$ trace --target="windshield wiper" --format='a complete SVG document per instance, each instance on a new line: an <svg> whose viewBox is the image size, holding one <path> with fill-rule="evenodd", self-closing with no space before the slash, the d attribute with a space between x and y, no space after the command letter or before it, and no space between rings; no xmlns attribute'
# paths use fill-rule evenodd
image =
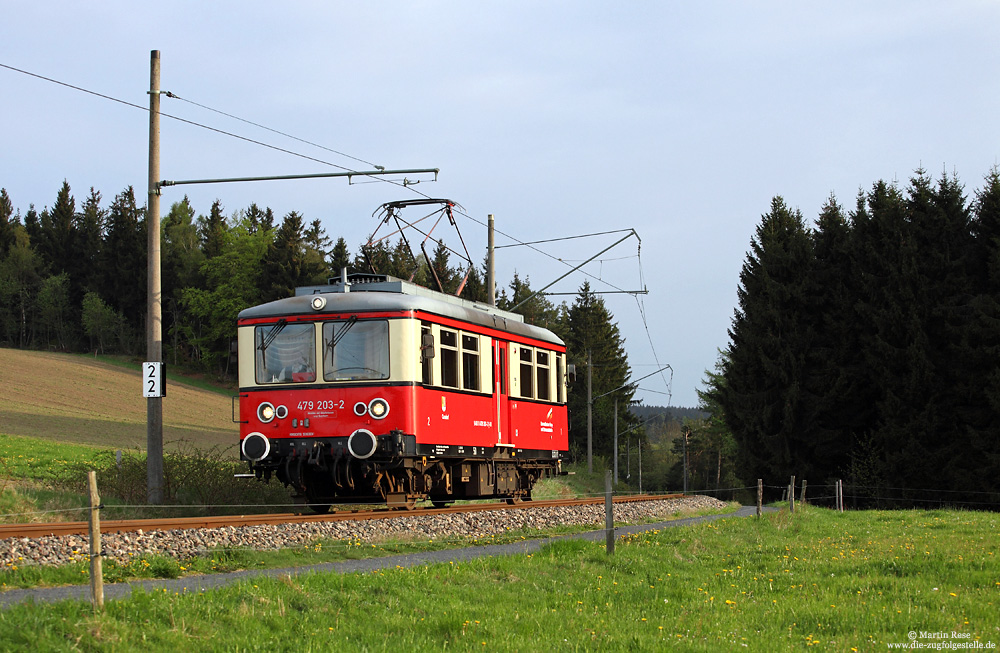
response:
<svg viewBox="0 0 1000 653"><path fill-rule="evenodd" d="M287 325L287 320L282 318L264 335L261 337L261 341L257 348L261 351L261 361L266 368L266 349Z"/></svg>
<svg viewBox="0 0 1000 653"><path fill-rule="evenodd" d="M327 348L332 362L333 353L336 346L354 325L357 321L357 315L352 315L341 327L339 332L335 332L334 336L328 343Z"/></svg>

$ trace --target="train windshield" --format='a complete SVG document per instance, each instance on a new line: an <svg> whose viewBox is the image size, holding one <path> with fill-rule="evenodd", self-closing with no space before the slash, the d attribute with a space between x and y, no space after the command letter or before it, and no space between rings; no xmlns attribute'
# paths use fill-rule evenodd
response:
<svg viewBox="0 0 1000 653"><path fill-rule="evenodd" d="M324 360L324 381L365 380L389 379L389 351L388 322L384 320L359 321L352 319L345 322L327 323L323 324Z"/></svg>
<svg viewBox="0 0 1000 653"><path fill-rule="evenodd" d="M316 377L315 370L315 330L313 324L288 324L284 319L273 325L257 326L255 330L255 375L257 384L314 382Z"/></svg>

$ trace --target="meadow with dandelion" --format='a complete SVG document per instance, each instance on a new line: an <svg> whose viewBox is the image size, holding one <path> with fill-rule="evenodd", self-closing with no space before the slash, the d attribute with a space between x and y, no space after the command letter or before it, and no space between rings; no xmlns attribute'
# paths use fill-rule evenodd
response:
<svg viewBox="0 0 1000 653"><path fill-rule="evenodd" d="M138 592L128 599L109 602L99 615L83 602L16 606L0 612L0 648L57 648L70 641L90 651L194 646L201 650L259 650L283 641L303 650L441 650L663 650L717 651L720 647L770 651L809 648L844 651L885 650L888 643L908 641L908 633L954 633L983 646L1000 643L1000 578L997 514L961 511L835 512L806 505L792 514L781 511L758 518L730 518L688 527L659 529L621 539L612 557L598 544L575 540L557 541L530 555L490 558L345 575L311 573L274 579L261 578L206 593Z"/></svg>

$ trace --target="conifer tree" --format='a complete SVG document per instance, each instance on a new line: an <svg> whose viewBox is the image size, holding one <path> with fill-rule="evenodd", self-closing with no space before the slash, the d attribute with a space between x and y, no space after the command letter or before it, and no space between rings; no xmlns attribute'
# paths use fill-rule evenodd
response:
<svg viewBox="0 0 1000 653"><path fill-rule="evenodd" d="M101 286L98 294L115 310L123 314L137 336L145 324L146 304L146 237L143 210L136 206L134 189L130 186L116 196L109 209L107 234L101 249ZM139 343L137 338L133 344Z"/></svg>
<svg viewBox="0 0 1000 653"><path fill-rule="evenodd" d="M729 425L739 443L743 477L751 478L780 478L792 474L804 455L802 439L810 428L807 419L810 409L805 386L807 372L806 357L812 342L807 281L811 272L811 244L800 213L789 209L781 197L774 197L769 212L762 217L740 275L739 302L729 333L731 338L724 390L720 398Z"/></svg>
<svg viewBox="0 0 1000 653"><path fill-rule="evenodd" d="M325 280L320 278L324 275L323 260L315 256L307 255L307 247L302 216L297 211L292 211L283 218L282 223L274 233L274 237L270 244L264 264L264 276L262 280L263 300L269 301L290 296L294 293L295 287L314 283Z"/></svg>
<svg viewBox="0 0 1000 653"><path fill-rule="evenodd" d="M331 242L324 229L320 220L314 219L304 233L303 274L300 284L325 284L331 275L331 271L327 264L327 257Z"/></svg>
<svg viewBox="0 0 1000 653"><path fill-rule="evenodd" d="M107 211L101 208L102 194L91 187L89 194L76 218L75 231L76 235L74 276L72 280L74 305L82 304L82 297L87 291L96 290L100 285L100 263L101 249L106 227Z"/></svg>
<svg viewBox="0 0 1000 653"><path fill-rule="evenodd" d="M247 220L247 227L250 233L255 233L258 231L266 231L274 228L274 216L273 212L270 208L260 209L254 202L244 211L244 216Z"/></svg>
<svg viewBox="0 0 1000 653"><path fill-rule="evenodd" d="M75 200L71 194L69 183L64 181L51 210L43 213L43 225L48 222L40 247L40 252L53 273L72 272L73 262L77 260L75 254L75 247L77 239L75 231Z"/></svg>
<svg viewBox="0 0 1000 653"><path fill-rule="evenodd" d="M832 194L822 208L815 231L811 235L814 260L809 278L807 320L813 330L812 346L806 351L805 387L804 396L808 402L803 412L811 429L799 439L802 450L796 475L818 482L843 476L849 467L848 455L854 435L865 426L857 421L861 414L858 404L862 402L864 390L857 382L859 366L856 360L856 319L854 313L850 250L851 231L843 209Z"/></svg>
<svg viewBox="0 0 1000 653"><path fill-rule="evenodd" d="M343 269L351 267L352 259L344 237L339 237L329 255L329 266L332 276L339 278Z"/></svg>
<svg viewBox="0 0 1000 653"><path fill-rule="evenodd" d="M437 241L431 260L431 269L433 274L429 275L428 282L431 288L449 294L453 294L457 288L459 279L454 268L450 267L450 252L443 241Z"/></svg>
<svg viewBox="0 0 1000 653"><path fill-rule="evenodd" d="M569 411L573 417L570 429L570 446L575 456L585 456L587 439L587 366L592 364L592 397L601 397L593 400L592 419L592 443L594 455L610 456L613 452L613 437L615 416L614 407L617 398L619 431L623 431L637 423L629 408L635 390L634 386L625 386L631 373L625 349L625 343L617 325L602 298L592 292L589 283L585 281L566 316L568 331L566 339L568 362L576 365L578 372L577 382L571 386L568 398ZM512 282L516 300L519 291Z"/></svg>
<svg viewBox="0 0 1000 653"><path fill-rule="evenodd" d="M12 202L5 188L0 188L0 260L2 260L14 239L14 224L13 217L14 211Z"/></svg>
<svg viewBox="0 0 1000 653"><path fill-rule="evenodd" d="M33 203L32 202L24 215L23 225L32 247L36 248L36 255L38 246L42 243L43 235L41 221Z"/></svg>
<svg viewBox="0 0 1000 653"><path fill-rule="evenodd" d="M216 199L213 203L208 216L199 216L198 221L199 234L201 245L205 258L209 259L220 254L224 246L225 233L229 228L220 199Z"/></svg>
<svg viewBox="0 0 1000 653"><path fill-rule="evenodd" d="M993 496L977 495L976 501L1000 501L1000 489L995 481L1000 478L1000 442L996 435L1000 427L1000 170L995 168L986 176L983 188L977 193L973 205L973 220L972 225L974 240L970 263L972 286L976 294L971 301L971 314L964 344L976 355L966 371L970 380L961 422L967 427L968 436L962 456L965 462L963 467L976 469L974 473L964 473L961 482L967 489L992 492Z"/></svg>

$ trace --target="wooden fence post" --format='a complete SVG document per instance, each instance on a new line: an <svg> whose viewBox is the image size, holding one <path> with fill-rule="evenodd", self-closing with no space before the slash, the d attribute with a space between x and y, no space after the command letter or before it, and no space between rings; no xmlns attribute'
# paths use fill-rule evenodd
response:
<svg viewBox="0 0 1000 653"><path fill-rule="evenodd" d="M806 496L807 480L803 480L801 484L800 503L804 503Z"/></svg>
<svg viewBox="0 0 1000 653"><path fill-rule="evenodd" d="M790 482L788 494L789 508L790 512L794 514L794 502L795 480L795 476L793 475Z"/></svg>
<svg viewBox="0 0 1000 653"><path fill-rule="evenodd" d="M100 527L100 498L98 494L96 472L88 471L88 477L90 508L89 532L90 548L90 581L93 607L95 611L102 610L104 605L101 532Z"/></svg>
<svg viewBox="0 0 1000 653"><path fill-rule="evenodd" d="M762 515L762 504L763 484L762 479L758 479L757 484L757 509L756 513L758 518Z"/></svg>

